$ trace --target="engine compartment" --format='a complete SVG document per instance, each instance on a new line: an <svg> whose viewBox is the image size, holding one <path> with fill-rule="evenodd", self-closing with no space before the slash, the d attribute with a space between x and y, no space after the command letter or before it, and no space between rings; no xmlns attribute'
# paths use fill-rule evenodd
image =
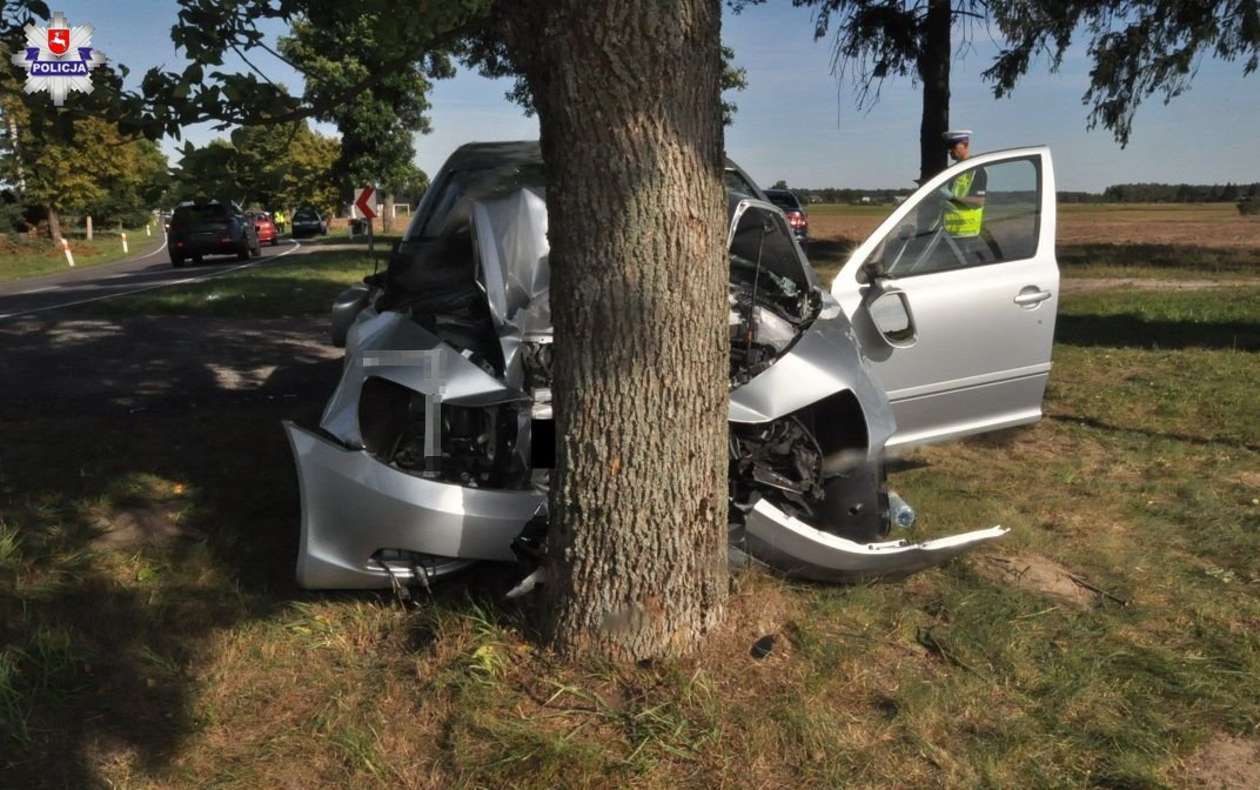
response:
<svg viewBox="0 0 1260 790"><path fill-rule="evenodd" d="M529 193L499 198L499 205L469 208L472 227L460 226L440 238L400 247L388 269L368 284L374 287L373 313L397 312L521 395L518 399L479 405L455 404L383 378L368 376L363 382L356 413L364 448L378 460L404 473L475 489L544 490L554 463L555 431L551 408L552 348L550 331L521 331L518 314L538 314L536 301L547 297L546 279L504 257L505 247L529 246L518 237L503 245L504 228L477 226L477 218L490 225L497 214L511 216L518 227L532 210L534 233L546 233L537 211L546 206ZM887 532L887 502L881 466L868 461L869 440L861 405L852 392L842 391L775 419L751 424L731 423L729 442L731 517L736 526L760 498L767 498L794 517L854 539L876 539ZM787 226L773 209L742 201L732 204L729 262L730 387L733 392L757 378L788 351L821 314L824 299ZM491 247L499 253L498 264L483 255ZM518 281L530 279L533 296ZM496 300L494 287L506 292Z"/></svg>

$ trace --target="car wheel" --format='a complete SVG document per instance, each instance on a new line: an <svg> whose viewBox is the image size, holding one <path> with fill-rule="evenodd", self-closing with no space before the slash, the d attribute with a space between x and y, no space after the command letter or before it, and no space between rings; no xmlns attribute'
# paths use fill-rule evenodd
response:
<svg viewBox="0 0 1260 790"><path fill-rule="evenodd" d="M198 255L193 257L193 263L196 265L201 265L203 262L203 257Z"/></svg>
<svg viewBox="0 0 1260 790"><path fill-rule="evenodd" d="M171 259L172 266L175 268L181 268L185 265L185 261L183 257L177 256L172 256Z"/></svg>
<svg viewBox="0 0 1260 790"><path fill-rule="evenodd" d="M277 236L273 236L270 241L270 246L274 246L278 245L279 240Z"/></svg>
<svg viewBox="0 0 1260 790"><path fill-rule="evenodd" d="M246 261L250 259L251 253L250 247L247 245L237 252L237 261Z"/></svg>

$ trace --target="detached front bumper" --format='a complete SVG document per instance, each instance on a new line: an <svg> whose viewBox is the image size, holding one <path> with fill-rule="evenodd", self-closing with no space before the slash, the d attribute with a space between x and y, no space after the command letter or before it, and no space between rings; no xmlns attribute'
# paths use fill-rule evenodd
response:
<svg viewBox="0 0 1260 790"><path fill-rule="evenodd" d="M785 513L763 498L747 513L744 535L748 552L758 560L788 575L823 582L851 582L874 578L896 578L938 565L986 541L1000 537L1010 531L999 526L916 543L905 540L897 540L865 544L852 541L817 529Z"/></svg>
<svg viewBox="0 0 1260 790"><path fill-rule="evenodd" d="M391 586L389 573L373 557L379 552L399 551L467 560L514 561L511 544L545 501L546 494L533 491L477 489L419 478L382 463L365 451L348 449L286 421L284 425L298 468L301 503L301 535L296 576L301 587L313 589L371 589Z"/></svg>

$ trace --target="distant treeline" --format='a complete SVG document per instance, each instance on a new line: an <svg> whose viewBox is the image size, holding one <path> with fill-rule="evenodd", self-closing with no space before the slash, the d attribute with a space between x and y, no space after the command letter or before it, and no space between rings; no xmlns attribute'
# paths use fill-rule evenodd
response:
<svg viewBox="0 0 1260 790"><path fill-rule="evenodd" d="M1255 198L1260 192L1260 182L1246 184L1203 185L1183 184L1139 183L1113 185L1104 190L1100 198L1105 202L1178 203L1217 202L1234 202L1247 197Z"/></svg>
<svg viewBox="0 0 1260 790"><path fill-rule="evenodd" d="M825 188L813 189L792 187L791 191L803 202L816 203L891 203L897 198L903 199L913 193L913 189L875 189Z"/></svg>
<svg viewBox="0 0 1260 790"><path fill-rule="evenodd" d="M1117 184L1108 187L1101 193L1078 191L1059 191L1057 195L1059 203L1193 203L1253 201L1260 200L1260 182L1239 184L1232 183L1209 185L1148 183ZM894 203L911 194L912 189L790 188L805 203Z"/></svg>

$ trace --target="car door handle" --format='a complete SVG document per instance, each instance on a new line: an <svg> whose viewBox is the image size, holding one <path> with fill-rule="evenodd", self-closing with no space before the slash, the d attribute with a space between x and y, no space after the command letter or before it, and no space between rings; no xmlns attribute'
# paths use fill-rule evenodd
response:
<svg viewBox="0 0 1260 790"><path fill-rule="evenodd" d="M1035 286L1025 286L1013 300L1015 304L1025 307L1032 306L1051 298L1052 294L1050 291L1040 289Z"/></svg>

